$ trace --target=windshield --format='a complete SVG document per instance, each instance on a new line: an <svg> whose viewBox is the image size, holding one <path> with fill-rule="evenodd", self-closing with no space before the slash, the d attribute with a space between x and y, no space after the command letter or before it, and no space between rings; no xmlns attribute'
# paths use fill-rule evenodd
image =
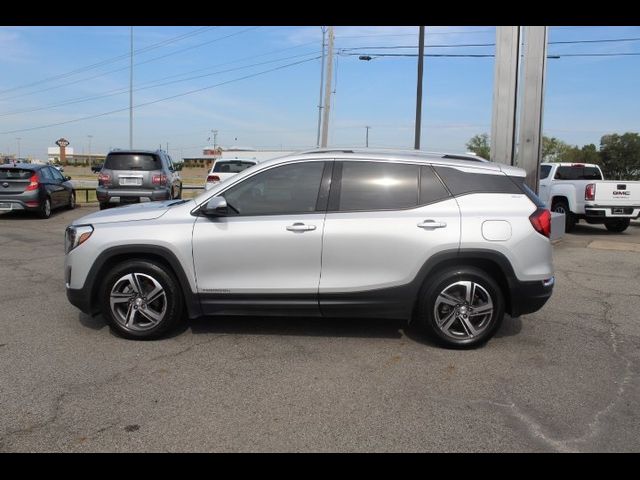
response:
<svg viewBox="0 0 640 480"><path fill-rule="evenodd" d="M254 165L254 162L234 160L230 160L228 161L218 161L214 164L212 172L227 173L238 173Z"/></svg>
<svg viewBox="0 0 640 480"><path fill-rule="evenodd" d="M145 171L158 170L162 170L162 165L160 159L154 155L144 154L139 154L124 153L120 154L109 154L106 158L103 169L120 170L141 170Z"/></svg>

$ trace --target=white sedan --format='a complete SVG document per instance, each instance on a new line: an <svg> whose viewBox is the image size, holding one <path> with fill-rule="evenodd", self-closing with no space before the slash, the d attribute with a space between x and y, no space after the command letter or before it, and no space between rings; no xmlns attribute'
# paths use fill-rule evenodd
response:
<svg viewBox="0 0 640 480"><path fill-rule="evenodd" d="M209 190L216 184L223 181L252 166L256 165L259 161L252 159L219 159L214 162L205 182L205 190Z"/></svg>

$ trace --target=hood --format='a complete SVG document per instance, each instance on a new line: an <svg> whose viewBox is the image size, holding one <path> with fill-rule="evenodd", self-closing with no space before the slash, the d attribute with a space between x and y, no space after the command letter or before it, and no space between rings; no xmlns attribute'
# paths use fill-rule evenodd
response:
<svg viewBox="0 0 640 480"><path fill-rule="evenodd" d="M156 219L166 213L170 205L180 201L181 200L171 200L152 202L148 202L123 206L115 207L93 213L82 217L72 222L72 225L109 223L116 222L124 222Z"/></svg>

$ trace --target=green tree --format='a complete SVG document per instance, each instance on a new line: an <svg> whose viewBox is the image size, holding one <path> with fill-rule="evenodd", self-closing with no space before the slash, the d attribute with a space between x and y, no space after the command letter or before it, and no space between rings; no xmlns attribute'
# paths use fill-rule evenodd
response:
<svg viewBox="0 0 640 480"><path fill-rule="evenodd" d="M485 133L476 135L469 140L466 144L467 149L472 152L479 156L488 160L490 159L490 148L489 135Z"/></svg>
<svg viewBox="0 0 640 480"><path fill-rule="evenodd" d="M600 154L601 166L604 172L606 178L618 180L630 180L640 178L640 134L631 132L628 132L622 135L615 134L605 135L601 138L600 147Z"/></svg>
<svg viewBox="0 0 640 480"><path fill-rule="evenodd" d="M559 154L556 160L560 162L578 163L599 164L600 162L600 155L594 144L589 144L581 147L575 146L570 146Z"/></svg>
<svg viewBox="0 0 640 480"><path fill-rule="evenodd" d="M571 146L563 141L556 138L552 137L543 136L542 147L542 162L551 162L562 161L558 160L571 148Z"/></svg>

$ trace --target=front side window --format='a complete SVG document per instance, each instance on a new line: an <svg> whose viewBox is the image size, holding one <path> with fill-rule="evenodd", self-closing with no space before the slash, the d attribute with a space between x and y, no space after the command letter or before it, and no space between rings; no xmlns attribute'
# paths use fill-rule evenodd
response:
<svg viewBox="0 0 640 480"><path fill-rule="evenodd" d="M343 161L341 185L338 207L338 211L377 210L389 210L409 208L417 206L419 193L418 184L419 166L406 164L381 162L349 161Z"/></svg>
<svg viewBox="0 0 640 480"><path fill-rule="evenodd" d="M245 216L258 215L277 215L301 213L310 213L315 211L325 162L318 161L292 164L273 168L253 176L232 187L223 194L232 214Z"/></svg>
<svg viewBox="0 0 640 480"><path fill-rule="evenodd" d="M64 176L58 170L54 168L50 168L51 173L54 179L54 180L63 181L65 180Z"/></svg>
<svg viewBox="0 0 640 480"><path fill-rule="evenodd" d="M49 167L45 167L40 170L40 175L42 180L45 181L49 181L53 180L53 177L50 171L50 169Z"/></svg>

